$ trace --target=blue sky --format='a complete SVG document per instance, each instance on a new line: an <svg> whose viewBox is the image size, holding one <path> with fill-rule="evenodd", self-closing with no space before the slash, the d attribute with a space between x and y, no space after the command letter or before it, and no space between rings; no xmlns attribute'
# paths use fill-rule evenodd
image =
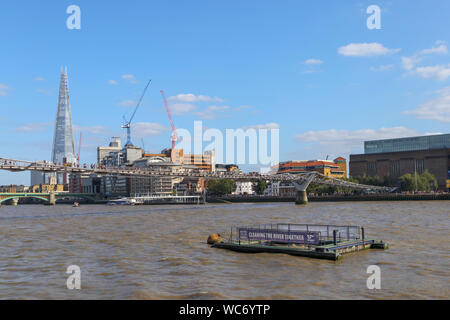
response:
<svg viewBox="0 0 450 320"><path fill-rule="evenodd" d="M450 42L450 1L421 1L233 1L196 0L186 1L17 1L3 2L0 6L0 130L2 141L0 156L28 160L50 159L56 109L60 67L67 64L76 146L80 130L83 134L81 157L83 162L96 162L96 146L108 144L110 136L125 136L121 127L123 114L130 114L148 79L153 82L135 119L133 142L140 146L143 138L147 152L157 152L170 145L170 126L159 91L163 89L169 98L177 127L193 130L193 120L202 120L204 127L224 130L255 126L280 127L280 160L307 159L341 156L363 152L363 140L433 133L448 133L450 125L450 61L447 47ZM66 28L67 7L74 4L81 8L81 30L70 30ZM381 8L381 30L369 30L366 25L368 6L373 4ZM15 174L0 172L0 184L29 183L29 173Z"/></svg>

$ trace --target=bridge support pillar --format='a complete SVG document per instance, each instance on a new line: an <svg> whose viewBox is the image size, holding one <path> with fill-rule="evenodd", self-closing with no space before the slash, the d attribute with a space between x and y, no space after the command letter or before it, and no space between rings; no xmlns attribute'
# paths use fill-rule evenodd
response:
<svg viewBox="0 0 450 320"><path fill-rule="evenodd" d="M12 206L17 206L18 204L19 199L15 198L14 197L11 201Z"/></svg>
<svg viewBox="0 0 450 320"><path fill-rule="evenodd" d="M49 204L53 206L56 205L56 197L54 192L50 192L49 195Z"/></svg>
<svg viewBox="0 0 450 320"><path fill-rule="evenodd" d="M308 204L308 199L306 190L302 191L297 191L296 196L296 202L294 202L298 205L304 205Z"/></svg>

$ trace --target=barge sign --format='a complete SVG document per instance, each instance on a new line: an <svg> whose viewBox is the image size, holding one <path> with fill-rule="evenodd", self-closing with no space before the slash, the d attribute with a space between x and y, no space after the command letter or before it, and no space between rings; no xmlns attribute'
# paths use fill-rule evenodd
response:
<svg viewBox="0 0 450 320"><path fill-rule="evenodd" d="M256 240L260 240L277 242L296 243L308 244L315 245L319 244L320 232L300 231L285 231L265 229L247 228L239 228L239 236L240 240L247 240L251 241Z"/></svg>

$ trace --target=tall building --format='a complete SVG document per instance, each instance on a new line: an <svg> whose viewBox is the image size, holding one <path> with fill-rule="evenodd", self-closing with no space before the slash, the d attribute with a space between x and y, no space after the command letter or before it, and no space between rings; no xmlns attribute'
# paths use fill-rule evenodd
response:
<svg viewBox="0 0 450 320"><path fill-rule="evenodd" d="M112 139L108 146L99 146L97 149L97 163L101 165L101 163L105 157L109 156L111 152L118 152L122 149L121 144L121 139L117 137L112 137Z"/></svg>
<svg viewBox="0 0 450 320"><path fill-rule="evenodd" d="M409 173L422 173L427 170L434 175L437 180L439 189L444 190L448 189L447 185L450 181L450 134L413 137L393 139L370 141L365 142L365 154L350 155L350 176L377 176L382 179L388 175L394 185L398 185L398 179L403 175Z"/></svg>
<svg viewBox="0 0 450 320"><path fill-rule="evenodd" d="M215 154L214 150L205 151L204 154L185 154L183 149L164 149L161 153L166 156L171 158L171 161L174 163L188 165L192 165L203 171L211 172L215 172L216 167Z"/></svg>
<svg viewBox="0 0 450 320"><path fill-rule="evenodd" d="M67 66L64 71L61 67L61 71L58 104L55 125L54 138L52 154L52 163L66 163L75 164L77 161L75 154L73 134L71 110L68 82ZM68 177L63 174L57 174L57 184L68 184Z"/></svg>
<svg viewBox="0 0 450 320"><path fill-rule="evenodd" d="M74 146L72 122L70 100L68 82L67 67L64 71L62 67L61 69L58 104L57 107L52 155L51 159L53 163L70 163L75 164L77 161L75 154ZM67 177L61 174L56 175L52 174L46 174L39 172L31 172L31 185L46 184L67 184Z"/></svg>
<svg viewBox="0 0 450 320"><path fill-rule="evenodd" d="M52 162L57 163L76 163L76 159L75 155L73 134L70 99L68 84L67 66L65 70L61 69L60 83L59 94L55 126L53 147L52 156Z"/></svg>
<svg viewBox="0 0 450 320"><path fill-rule="evenodd" d="M334 163L338 166L341 171L344 172L344 178L347 178L347 161L346 159L342 157L337 157L339 158L334 159Z"/></svg>

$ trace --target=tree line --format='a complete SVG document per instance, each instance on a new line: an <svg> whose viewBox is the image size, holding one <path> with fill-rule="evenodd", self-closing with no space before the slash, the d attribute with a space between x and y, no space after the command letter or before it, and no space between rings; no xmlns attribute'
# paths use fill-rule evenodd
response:
<svg viewBox="0 0 450 320"><path fill-rule="evenodd" d="M367 175L351 177L345 180L356 183L369 185L380 186L398 186L403 191L430 191L437 190L438 186L435 176L431 174L427 169L422 173L408 173L402 176L395 180L388 174L381 178L378 176L365 176Z"/></svg>
<svg viewBox="0 0 450 320"><path fill-rule="evenodd" d="M403 191L432 191L437 190L438 186L436 178L427 170L422 173L413 174L409 173L402 176L397 179L393 179L389 174L381 178L378 176L369 176L365 175L359 176L355 176L341 180L343 180L355 183L376 186L384 186L388 187L397 186ZM236 181L229 179L225 179L221 180L217 179L208 180L207 190L211 195L221 196L233 193L236 189ZM357 194L362 192L347 188L336 186L317 185L311 184L308 189L308 192L320 195L324 194L345 193ZM259 180L255 187L255 192L261 196L268 187L266 180Z"/></svg>

